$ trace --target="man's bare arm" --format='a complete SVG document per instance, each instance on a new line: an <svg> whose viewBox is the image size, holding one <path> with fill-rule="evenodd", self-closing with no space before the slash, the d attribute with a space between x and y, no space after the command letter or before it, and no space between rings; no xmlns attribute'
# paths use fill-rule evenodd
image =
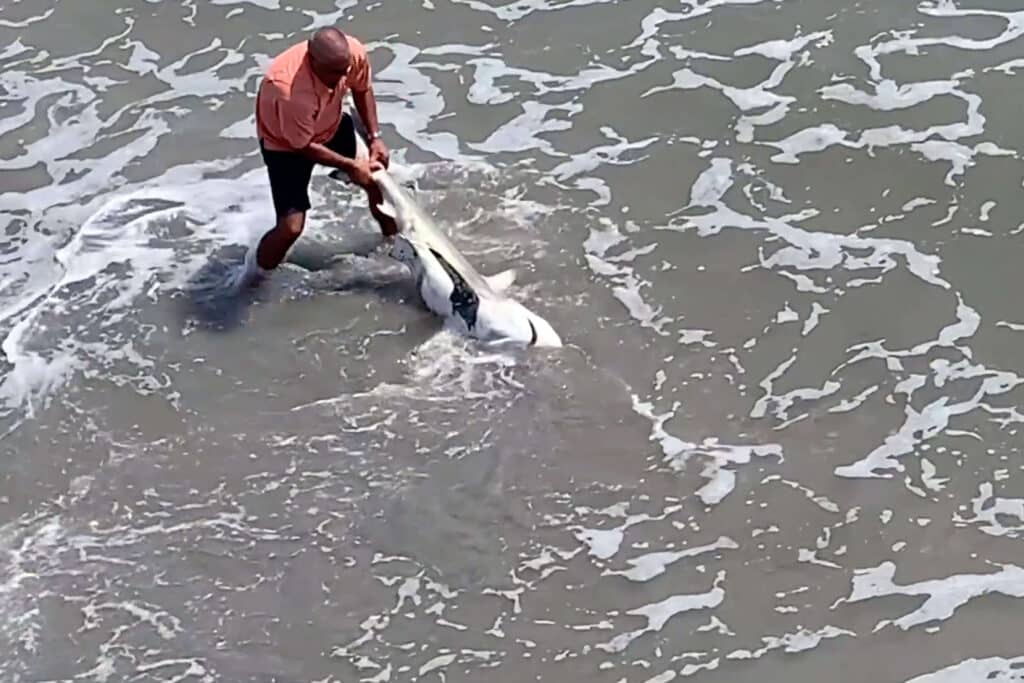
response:
<svg viewBox="0 0 1024 683"><path fill-rule="evenodd" d="M375 133L379 133L379 123L377 117L377 111L374 93L372 87L364 91L352 90L352 98L358 112L367 129L367 134L371 136L371 142Z"/></svg>
<svg viewBox="0 0 1024 683"><path fill-rule="evenodd" d="M317 163L327 166L336 168L347 174L352 181L363 188L369 187L373 182L371 174L373 169L373 164L363 160L355 160L347 158L321 144L312 142L299 151L300 154Z"/></svg>
<svg viewBox="0 0 1024 683"><path fill-rule="evenodd" d="M322 144L311 142L297 152L303 156L319 164L340 169L346 172L351 171L356 164L353 160L339 154Z"/></svg>

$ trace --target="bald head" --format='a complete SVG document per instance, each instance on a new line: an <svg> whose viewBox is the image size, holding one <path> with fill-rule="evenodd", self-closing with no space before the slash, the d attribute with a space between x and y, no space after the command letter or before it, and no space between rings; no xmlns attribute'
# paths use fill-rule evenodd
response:
<svg viewBox="0 0 1024 683"><path fill-rule="evenodd" d="M308 45L308 52L314 71L321 80L330 87L334 87L347 72L351 61L351 55L345 34L337 28L331 27L325 27L317 30L309 40Z"/></svg>

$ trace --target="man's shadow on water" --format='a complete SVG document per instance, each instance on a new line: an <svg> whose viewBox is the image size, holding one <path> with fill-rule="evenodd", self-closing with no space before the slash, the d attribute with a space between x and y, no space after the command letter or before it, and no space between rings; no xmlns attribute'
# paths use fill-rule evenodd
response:
<svg viewBox="0 0 1024 683"><path fill-rule="evenodd" d="M244 277L244 261L247 247L240 245L224 246L208 256L207 261L190 279L184 289L182 300L183 323L209 331L230 332L244 325L251 307L259 303L298 296L310 296L320 292L373 292L384 300L401 303L417 295L410 270L386 254L380 234L355 233L337 242L324 242L304 235L294 245L285 260L269 278L253 281Z"/></svg>
<svg viewBox="0 0 1024 683"><path fill-rule="evenodd" d="M224 247L209 255L206 264L196 272L185 287L183 322L193 324L202 329L226 332L236 329L244 324L249 309L258 302L321 291L374 292L386 300L400 302L419 297L410 271L387 254L382 235L378 232L344 230L338 240L323 241L304 234L291 248L284 262L275 271L270 279L251 284L244 281L244 261L247 247L240 245ZM335 182L349 183L336 169L328 174ZM405 180L402 185L414 193L419 189L415 180ZM361 124L356 116L357 127Z"/></svg>

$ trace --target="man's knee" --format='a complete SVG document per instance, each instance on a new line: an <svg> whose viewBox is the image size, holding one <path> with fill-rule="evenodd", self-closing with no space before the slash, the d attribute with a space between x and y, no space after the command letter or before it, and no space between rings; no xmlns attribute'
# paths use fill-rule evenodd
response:
<svg viewBox="0 0 1024 683"><path fill-rule="evenodd" d="M305 212L293 211L283 216L279 216L277 226L278 230L292 240L298 239L303 232L304 226Z"/></svg>

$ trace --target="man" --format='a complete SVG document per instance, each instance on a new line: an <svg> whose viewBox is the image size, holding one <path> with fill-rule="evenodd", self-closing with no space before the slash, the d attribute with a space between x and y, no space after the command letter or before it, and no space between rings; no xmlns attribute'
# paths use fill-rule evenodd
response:
<svg viewBox="0 0 1024 683"><path fill-rule="evenodd" d="M276 226L263 235L256 249L250 249L246 262L247 272L257 271L264 275L278 266L304 229L306 213L310 207L308 188L314 164L338 168L367 192L370 210L386 239L398 232L394 221L376 208L382 197L370 174L372 169L389 164L389 152L381 137L371 79L371 68L362 42L332 27L319 29L312 37L285 50L271 62L260 85L256 103L256 125L262 156L267 167L276 218ZM342 111L342 101L349 90L370 138L368 159L356 160L356 134L352 118Z"/></svg>

